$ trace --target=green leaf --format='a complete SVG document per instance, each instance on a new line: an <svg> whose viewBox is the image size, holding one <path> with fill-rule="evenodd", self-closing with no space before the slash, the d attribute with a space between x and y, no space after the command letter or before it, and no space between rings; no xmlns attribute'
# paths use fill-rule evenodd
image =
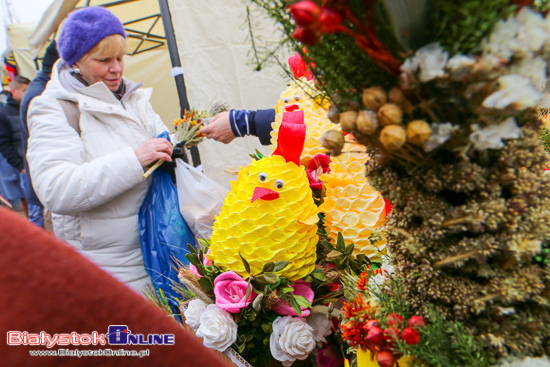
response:
<svg viewBox="0 0 550 367"><path fill-rule="evenodd" d="M275 261L275 266L273 270L274 272L278 272L281 271L289 265L289 262L287 261L277 261L276 263Z"/></svg>
<svg viewBox="0 0 550 367"><path fill-rule="evenodd" d="M320 244L326 249L330 251L334 249L333 247L329 242L325 241L320 241Z"/></svg>
<svg viewBox="0 0 550 367"><path fill-rule="evenodd" d="M210 248L211 244L211 241L208 239L204 239L198 238L199 243L207 249Z"/></svg>
<svg viewBox="0 0 550 367"><path fill-rule="evenodd" d="M249 298L251 291L251 287L252 289L250 282L251 284L251 278L249 277L247 285L247 290L245 298L245 300L246 302Z"/></svg>
<svg viewBox="0 0 550 367"><path fill-rule="evenodd" d="M327 258L336 258L342 256L342 252L338 250L333 250L327 254Z"/></svg>
<svg viewBox="0 0 550 367"><path fill-rule="evenodd" d="M279 276L273 273L267 273L263 274L263 276L264 280L270 284L274 284L278 282L280 278L279 277Z"/></svg>
<svg viewBox="0 0 550 367"><path fill-rule="evenodd" d="M279 291L284 294L286 293L290 293L294 291L294 288L290 287L281 287L280 286Z"/></svg>
<svg viewBox="0 0 550 367"><path fill-rule="evenodd" d="M202 277L198 279L198 282L199 284L205 291L210 292L213 290L213 286L211 280L205 277Z"/></svg>
<svg viewBox="0 0 550 367"><path fill-rule="evenodd" d="M301 310L300 306L298 302L295 298L294 298L290 300L291 306L297 314L297 315L301 315Z"/></svg>
<svg viewBox="0 0 550 367"><path fill-rule="evenodd" d="M345 250L345 254L348 256L352 254L354 249L354 245L353 243L351 244L347 246L346 246Z"/></svg>
<svg viewBox="0 0 550 367"><path fill-rule="evenodd" d="M263 276L264 275L260 276L251 281L254 286L254 288L258 289L262 289L264 287L268 284L263 277Z"/></svg>
<svg viewBox="0 0 550 367"><path fill-rule="evenodd" d="M326 276L322 273L313 272L311 275L316 279L321 281L325 281L327 280Z"/></svg>
<svg viewBox="0 0 550 367"><path fill-rule="evenodd" d="M346 248L345 242L343 236L341 232L338 232L337 242L337 246L336 247L339 252L344 253L345 251L345 246Z"/></svg>
<svg viewBox="0 0 550 367"><path fill-rule="evenodd" d="M311 302L308 301L305 297L298 295L294 295L294 299L300 306L304 308L308 308L311 307Z"/></svg>
<svg viewBox="0 0 550 367"><path fill-rule="evenodd" d="M275 267L275 263L273 262L269 262L264 265L262 272L273 272L273 271Z"/></svg>
<svg viewBox="0 0 550 367"><path fill-rule="evenodd" d="M190 252L191 253L196 255L197 254L196 249L192 245L188 243L187 246Z"/></svg>
<svg viewBox="0 0 550 367"><path fill-rule="evenodd" d="M261 310L261 304L265 294L261 293L257 295L257 296L253 301L253 308L258 314Z"/></svg>
<svg viewBox="0 0 550 367"><path fill-rule="evenodd" d="M250 274L251 274L250 266L249 264L240 253L239 251L239 255L241 258L242 259L245 270Z"/></svg>
<svg viewBox="0 0 550 367"><path fill-rule="evenodd" d="M238 345L238 351L239 353L243 353L245 349L246 345L244 342L243 345L242 343L239 347Z"/></svg>
<svg viewBox="0 0 550 367"><path fill-rule="evenodd" d="M200 263L198 258L196 254L187 253L186 256L190 263L196 267L200 266Z"/></svg>
<svg viewBox="0 0 550 367"><path fill-rule="evenodd" d="M262 322L261 327L264 332L265 333L269 333L271 332L272 324L270 323L263 323Z"/></svg>

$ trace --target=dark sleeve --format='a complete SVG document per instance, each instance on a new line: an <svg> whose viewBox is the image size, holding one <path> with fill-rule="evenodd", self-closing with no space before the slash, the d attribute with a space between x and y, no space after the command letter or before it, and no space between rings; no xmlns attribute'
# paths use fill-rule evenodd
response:
<svg viewBox="0 0 550 367"><path fill-rule="evenodd" d="M18 148L14 145L13 132L8 116L0 113L0 153L8 162L11 165L20 171L23 170L24 166L23 160L18 151ZM19 116L15 116L14 118L19 118Z"/></svg>
<svg viewBox="0 0 550 367"><path fill-rule="evenodd" d="M275 120L275 109L267 109L263 110L257 110L254 117L254 122L257 135L262 145L270 145L271 141L271 136L270 134L272 130L272 124Z"/></svg>
<svg viewBox="0 0 550 367"><path fill-rule="evenodd" d="M270 145L270 133L272 129L271 124L274 120L275 116L275 109L268 109L266 110L259 110L255 111L245 110L231 110L229 117L232 130L235 137L242 137L246 135L252 135L257 136L260 140L261 144L266 145Z"/></svg>

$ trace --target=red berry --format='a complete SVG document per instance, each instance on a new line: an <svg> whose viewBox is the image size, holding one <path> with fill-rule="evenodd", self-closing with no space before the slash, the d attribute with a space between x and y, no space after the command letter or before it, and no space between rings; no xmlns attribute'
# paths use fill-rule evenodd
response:
<svg viewBox="0 0 550 367"><path fill-rule="evenodd" d="M395 363L395 361L394 357L391 352L386 351L382 351L378 353L377 357L377 361L380 367L393 367Z"/></svg>
<svg viewBox="0 0 550 367"><path fill-rule="evenodd" d="M382 330L378 327L373 327L368 331L366 339L373 343L373 344L377 345L381 344L384 340L384 334Z"/></svg>
<svg viewBox="0 0 550 367"><path fill-rule="evenodd" d="M377 320L369 320L364 327L365 332L366 331L370 331L369 330L374 327L380 328L381 326L380 322Z"/></svg>
<svg viewBox="0 0 550 367"><path fill-rule="evenodd" d="M420 316L413 316L409 319L408 323L408 326L416 329L420 329L425 326L426 326L426 323L424 318Z"/></svg>
<svg viewBox="0 0 550 367"><path fill-rule="evenodd" d="M402 331L401 338L404 341L408 344L417 344L419 341L419 336L418 332L410 327L407 327Z"/></svg>
<svg viewBox="0 0 550 367"><path fill-rule="evenodd" d="M342 20L342 16L333 9L323 7L319 20L321 27L321 33L334 33L339 31Z"/></svg>
<svg viewBox="0 0 550 367"><path fill-rule="evenodd" d="M318 43L321 39L322 34L318 30L308 29L300 27L297 27L294 32L293 35L294 38L305 45L312 45Z"/></svg>
<svg viewBox="0 0 550 367"><path fill-rule="evenodd" d="M289 6L290 13L298 26L305 27L310 27L319 21L319 18L321 14L321 8L313 1L308 0L304 0L293 4Z"/></svg>
<svg viewBox="0 0 550 367"><path fill-rule="evenodd" d="M400 327L403 321L403 317L396 313L391 313L393 314L388 315L387 322L388 320L388 325L394 327Z"/></svg>

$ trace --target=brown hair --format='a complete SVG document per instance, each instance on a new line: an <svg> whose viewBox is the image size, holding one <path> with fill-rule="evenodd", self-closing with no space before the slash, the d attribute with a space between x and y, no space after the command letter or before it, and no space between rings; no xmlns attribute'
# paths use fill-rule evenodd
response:
<svg viewBox="0 0 550 367"><path fill-rule="evenodd" d="M22 86L22 85L26 85L30 84L31 81L27 78L23 76L20 76L18 75L11 81L10 86L12 88L18 88Z"/></svg>

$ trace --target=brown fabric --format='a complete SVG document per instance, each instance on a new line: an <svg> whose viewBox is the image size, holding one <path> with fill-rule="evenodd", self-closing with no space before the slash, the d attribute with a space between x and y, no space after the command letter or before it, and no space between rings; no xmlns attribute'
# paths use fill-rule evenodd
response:
<svg viewBox="0 0 550 367"><path fill-rule="evenodd" d="M187 331L156 307L84 258L75 251L46 232L6 209L0 208L0 365L5 366L149 366L192 366L196 367L227 366L214 352L204 347L199 339ZM105 335L109 325L127 325L133 334L175 334L175 344L170 346L101 345L95 346L54 346L52 350L63 349L94 350L101 349L150 350L149 357L46 357L30 356L29 350L47 350L45 346L7 346L7 331L26 331L30 333L39 333L43 331L52 335L56 333L91 333L95 331Z"/></svg>

